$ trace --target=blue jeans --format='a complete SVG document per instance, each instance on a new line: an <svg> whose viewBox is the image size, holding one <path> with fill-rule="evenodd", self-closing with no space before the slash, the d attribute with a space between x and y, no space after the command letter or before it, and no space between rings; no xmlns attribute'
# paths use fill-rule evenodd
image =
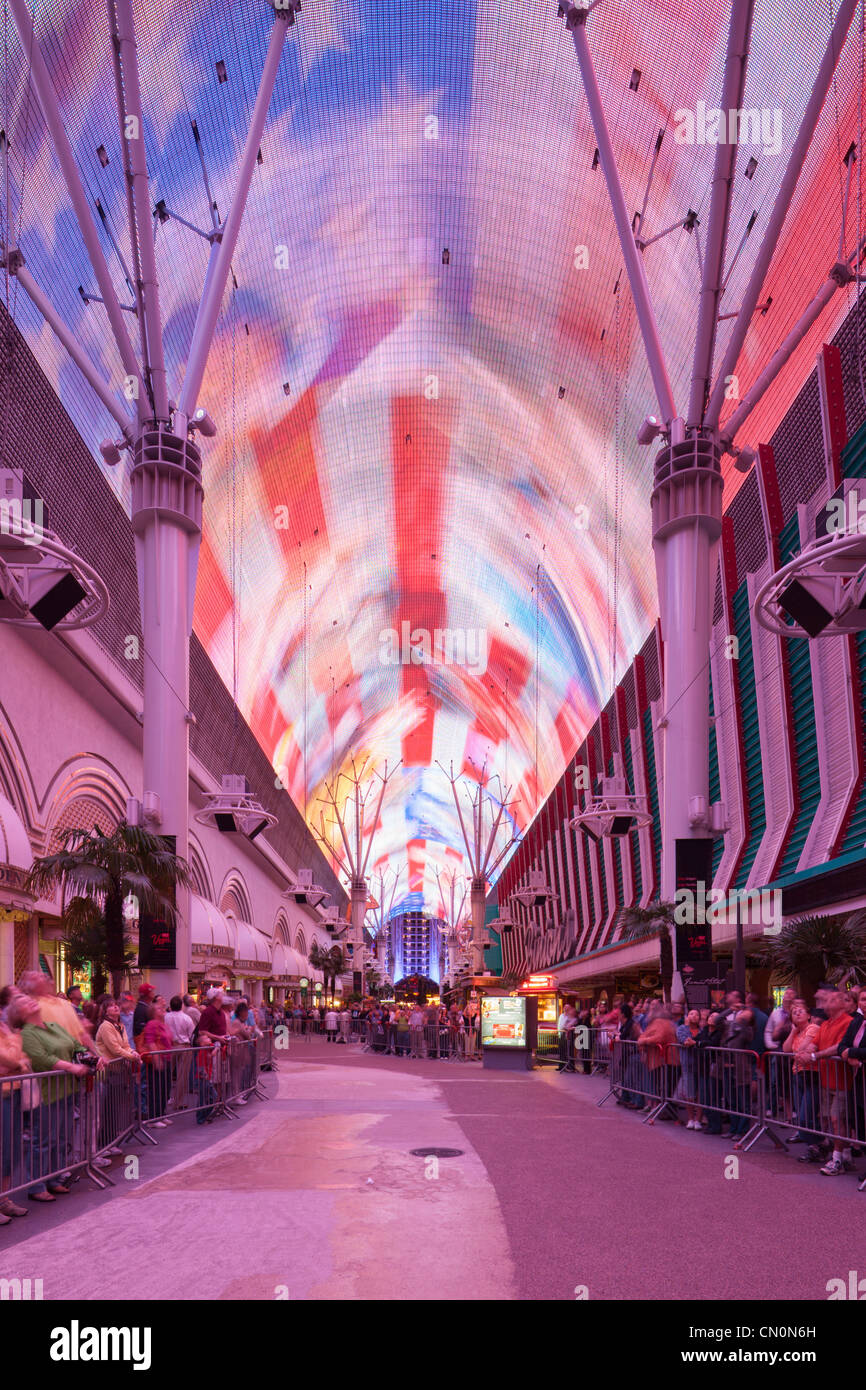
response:
<svg viewBox="0 0 866 1390"><path fill-rule="evenodd" d="M23 1173L22 1126L21 1094L20 1089L12 1090L9 1085L3 1085L0 1089L2 1096L0 1100L0 1193L20 1185Z"/></svg>
<svg viewBox="0 0 866 1390"><path fill-rule="evenodd" d="M38 1179L46 1178L57 1182L67 1163L70 1139L73 1131L73 1095L62 1096L50 1103L44 1102L30 1112L31 1156L31 1177ZM30 1189L31 1193L45 1192L45 1183L39 1180Z"/></svg>

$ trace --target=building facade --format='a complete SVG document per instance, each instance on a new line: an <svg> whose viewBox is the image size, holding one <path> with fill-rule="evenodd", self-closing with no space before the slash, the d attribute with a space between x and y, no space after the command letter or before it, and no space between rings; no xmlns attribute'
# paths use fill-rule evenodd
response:
<svg viewBox="0 0 866 1390"><path fill-rule="evenodd" d="M23 467L48 508L51 528L107 579L111 608L92 629L57 633L0 623L0 985L14 981L25 968L42 965L63 988L70 982L63 951L59 900L33 901L24 888L32 858L58 849L66 828L97 825L106 832L125 817L127 799L141 796L142 657L134 541L130 521L11 320L0 305L0 325L6 369L14 378L7 400L2 467ZM191 744L189 804L190 862L194 888L188 899L190 959L178 961L177 984L220 984L261 998L301 997L304 978L310 998L322 977L310 968L308 954L313 943L331 944L319 912L288 901L282 894L301 868L311 868L342 913L348 899L289 796L277 786L273 769L197 639L192 637L190 690ZM254 841L198 824L194 818L225 773L245 774L258 800L280 820Z"/></svg>
<svg viewBox="0 0 866 1390"><path fill-rule="evenodd" d="M866 906L866 741L864 731L866 632L815 640L779 638L757 624L752 603L762 584L816 535L816 527L830 499L844 500L848 515L866 496L866 404L859 345L866 315L854 307L833 342L823 347L815 370L727 508L724 518L710 661L710 800L724 803L728 827L713 845L712 887L723 893L780 894L782 921L803 914L841 913ZM659 899L664 711L662 683L664 631L655 626L508 862L488 900L492 905L510 903L515 927L502 934L503 971L511 979L539 970L553 971L559 986L582 992L657 986L658 941L622 941L620 909ZM575 808L584 809L601 776L625 776L630 791L644 797L653 824L626 836L592 839L570 825ZM539 869L555 892L545 912L529 912L510 898ZM730 911L713 925L713 953L723 967L730 959L737 925ZM743 932L757 962L764 924L749 920Z"/></svg>

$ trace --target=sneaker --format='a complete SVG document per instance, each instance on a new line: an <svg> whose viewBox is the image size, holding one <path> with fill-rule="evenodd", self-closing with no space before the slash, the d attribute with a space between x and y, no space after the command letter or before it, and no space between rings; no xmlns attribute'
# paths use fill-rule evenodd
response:
<svg viewBox="0 0 866 1390"><path fill-rule="evenodd" d="M94 1166L103 1168L111 1166L111 1159L107 1156L95 1156L92 1161Z"/></svg>
<svg viewBox="0 0 866 1390"><path fill-rule="evenodd" d="M167 1122L162 1120L158 1120L150 1123L152 1128L159 1128L161 1129L167 1127Z"/></svg>
<svg viewBox="0 0 866 1390"><path fill-rule="evenodd" d="M23 1217L27 1215L27 1209L17 1204L10 1198L0 1203L0 1214L9 1217Z"/></svg>
<svg viewBox="0 0 866 1390"><path fill-rule="evenodd" d="M820 1151L815 1145L809 1145L804 1154L798 1156L797 1161L801 1163L807 1163L812 1164L820 1162L822 1156Z"/></svg>
<svg viewBox="0 0 866 1390"><path fill-rule="evenodd" d="M248 1099L244 1097L238 1097L234 1103L238 1105L245 1105L248 1103Z"/></svg>
<svg viewBox="0 0 866 1390"><path fill-rule="evenodd" d="M846 1171L844 1161L840 1159L831 1159L828 1163L821 1167L820 1172L824 1175L833 1176L842 1174Z"/></svg>

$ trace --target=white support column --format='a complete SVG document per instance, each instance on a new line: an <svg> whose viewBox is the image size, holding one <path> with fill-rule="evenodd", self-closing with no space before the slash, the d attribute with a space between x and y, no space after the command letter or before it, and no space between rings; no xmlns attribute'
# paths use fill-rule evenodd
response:
<svg viewBox="0 0 866 1390"><path fill-rule="evenodd" d="M69 194L125 371L130 376L140 382L141 372L127 330L123 314L99 240L91 206L81 180L52 82L35 34L27 0L9 0L9 6L22 43L25 59L66 184ZM139 413L143 418L145 401L143 393L139 391Z"/></svg>
<svg viewBox="0 0 866 1390"><path fill-rule="evenodd" d="M289 24L290 10L277 10L261 80L242 157L236 192L219 237L219 252L213 264L209 265L205 291L199 307L179 403L179 412L188 419L195 410L217 322L231 262L236 246L242 218Z"/></svg>
<svg viewBox="0 0 866 1390"><path fill-rule="evenodd" d="M717 430L729 378L735 373L738 359L742 348L808 152L857 4L859 0L842 0L801 121L767 226L761 239L751 275L727 344L722 365L716 379L705 415L705 427L710 430Z"/></svg>
<svg viewBox="0 0 866 1390"><path fill-rule="evenodd" d="M117 97L124 100L122 137L128 153L130 167L131 217L130 236L136 249L135 261L140 280L136 287L138 301L144 369L149 378L156 418L167 423L169 419L167 379L162 338L162 326L150 206L150 198L135 31L131 0L109 0L109 13L113 4L116 15L119 65L123 85ZM129 117L134 121L136 134L131 138L125 128Z"/></svg>

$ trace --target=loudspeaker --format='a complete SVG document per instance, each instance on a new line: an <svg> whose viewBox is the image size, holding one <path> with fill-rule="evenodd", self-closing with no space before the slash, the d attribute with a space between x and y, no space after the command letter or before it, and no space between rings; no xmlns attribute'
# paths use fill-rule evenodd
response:
<svg viewBox="0 0 866 1390"><path fill-rule="evenodd" d="M832 612L828 611L809 588L799 581L795 579L783 590L778 599L779 606L812 637L819 635L832 621Z"/></svg>
<svg viewBox="0 0 866 1390"><path fill-rule="evenodd" d="M45 629L50 631L76 607L86 595L86 592L72 573L67 572L31 605L30 611Z"/></svg>
<svg viewBox="0 0 866 1390"><path fill-rule="evenodd" d="M268 827L268 819L264 819L253 826L253 828L247 830L247 838L251 841L255 839L262 831Z"/></svg>
<svg viewBox="0 0 866 1390"><path fill-rule="evenodd" d="M216 825L218 830L223 833L233 832L237 829L235 818L233 814L226 812L216 812L215 817Z"/></svg>
<svg viewBox="0 0 866 1390"><path fill-rule="evenodd" d="M611 824L610 833L613 836L623 836L629 833L634 823L634 817L629 815L620 815L614 817Z"/></svg>

